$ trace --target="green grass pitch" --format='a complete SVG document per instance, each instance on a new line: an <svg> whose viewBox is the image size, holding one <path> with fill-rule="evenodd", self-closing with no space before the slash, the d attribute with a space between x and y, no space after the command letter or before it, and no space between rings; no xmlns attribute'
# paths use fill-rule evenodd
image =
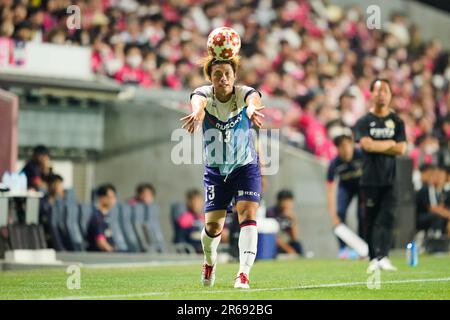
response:
<svg viewBox="0 0 450 320"><path fill-rule="evenodd" d="M257 261L251 273L251 290L238 290L232 288L234 276L237 270L237 264L218 264L216 284L213 288L203 288L200 284L200 265L187 265L131 268L81 268L80 289L69 290L66 283L69 276L64 269L51 269L28 271L10 271L0 272L0 299L181 299L327 299L450 299L450 254L441 256L421 256L418 267L409 267L402 256L391 258L400 271L393 273L383 272L379 273L379 289L376 289L376 278L370 281L372 289L367 286L368 275L366 273L367 261L342 261L334 259L306 259L275 261Z"/></svg>

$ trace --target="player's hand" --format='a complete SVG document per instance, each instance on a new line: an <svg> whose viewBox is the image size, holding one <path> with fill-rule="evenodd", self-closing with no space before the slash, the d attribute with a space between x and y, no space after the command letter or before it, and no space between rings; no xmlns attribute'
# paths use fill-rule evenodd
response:
<svg viewBox="0 0 450 320"><path fill-rule="evenodd" d="M201 125L205 116L205 111L206 110L202 109L197 112L194 112L180 119L183 123L182 128L187 130L190 134L196 131Z"/></svg>
<svg viewBox="0 0 450 320"><path fill-rule="evenodd" d="M247 115L250 120L259 128L263 127L262 126L262 120L264 117L264 113L263 115L260 111L266 107L264 106L260 106L258 107L248 107L247 110Z"/></svg>

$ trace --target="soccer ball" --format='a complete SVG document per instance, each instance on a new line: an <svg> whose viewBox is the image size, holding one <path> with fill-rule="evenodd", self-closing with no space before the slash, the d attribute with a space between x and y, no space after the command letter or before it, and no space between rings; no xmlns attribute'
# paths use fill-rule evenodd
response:
<svg viewBox="0 0 450 320"><path fill-rule="evenodd" d="M234 29L227 27L222 27L214 29L208 36L207 46L208 54L214 57L219 60L229 60L238 55L241 45L241 41L238 33Z"/></svg>

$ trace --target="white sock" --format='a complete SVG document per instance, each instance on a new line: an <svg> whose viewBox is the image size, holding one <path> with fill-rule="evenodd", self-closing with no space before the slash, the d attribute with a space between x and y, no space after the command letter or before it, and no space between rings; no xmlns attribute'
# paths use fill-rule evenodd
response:
<svg viewBox="0 0 450 320"><path fill-rule="evenodd" d="M221 234L215 237L210 237L206 232L205 228L203 228L201 235L201 241L203 249L205 260L205 261L209 266L213 266L216 262L217 256L217 249L221 239Z"/></svg>
<svg viewBox="0 0 450 320"><path fill-rule="evenodd" d="M251 268L255 260L256 256L258 236L256 224L256 221L252 220L248 220L241 223L239 239L239 250L240 268L238 274L243 273L249 275Z"/></svg>

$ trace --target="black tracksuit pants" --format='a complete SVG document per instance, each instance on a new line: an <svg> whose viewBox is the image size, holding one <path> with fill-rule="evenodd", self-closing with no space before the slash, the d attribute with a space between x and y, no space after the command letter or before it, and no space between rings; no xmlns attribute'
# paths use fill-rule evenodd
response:
<svg viewBox="0 0 450 320"><path fill-rule="evenodd" d="M365 237L369 247L369 256L371 260L375 258L379 259L388 255L392 239L392 233L394 222L395 195L393 186L363 186L362 189L365 212L364 222L365 232Z"/></svg>

